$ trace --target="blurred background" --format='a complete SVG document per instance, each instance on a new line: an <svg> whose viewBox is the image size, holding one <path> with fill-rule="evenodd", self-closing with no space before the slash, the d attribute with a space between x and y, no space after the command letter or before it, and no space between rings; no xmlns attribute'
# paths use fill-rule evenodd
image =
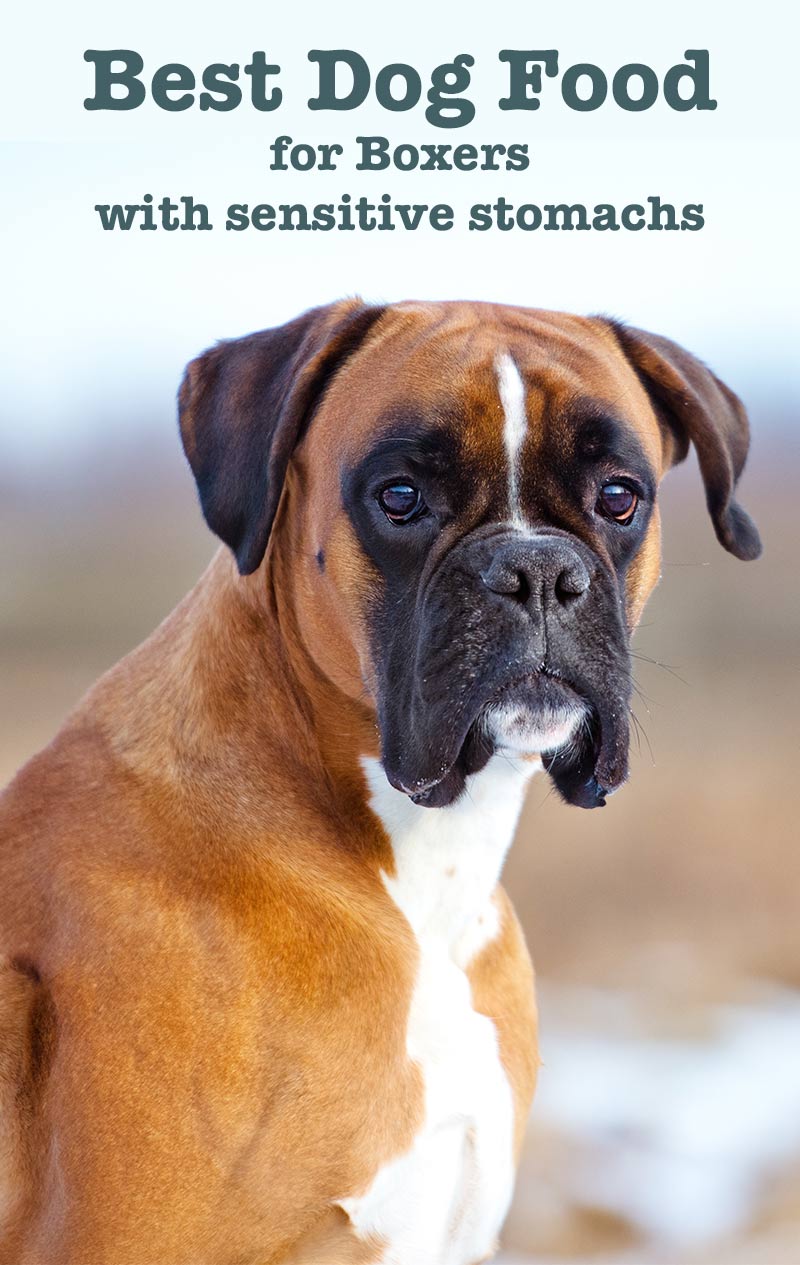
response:
<svg viewBox="0 0 800 1265"><path fill-rule="evenodd" d="M471 297L616 315L677 339L707 360L749 405L755 440L741 498L763 531L765 558L747 566L726 556L713 538L693 457L665 481L663 576L635 640L639 737L630 784L599 814L563 807L543 777L534 781L506 876L538 968L543 1068L504 1246L506 1264L594 1261L595 1265L795 1265L800 1259L800 881L795 824L798 747L798 486L796 248L789 208L797 203L792 14L777 0L748 4L677 1L666 11L624 5L501 3L488 10L410 0L401 22L358 0L342 12L315 0L296 12L232 0L224 17L208 4L142 2L123 21L116 7L85 1L15 11L10 38L16 53L2 83L3 366L0 441L0 781L47 741L88 684L149 632L193 582L213 552L179 448L172 401L184 362L214 340L287 319L308 305L357 291L371 299ZM504 194L513 201L703 201L707 224L701 233L395 234L226 234L220 228L228 201L334 201L344 191L466 206ZM499 48L559 48L563 64L649 62L661 74L690 48L709 48L717 110L709 114L566 112L556 90L536 115L501 115ZM151 72L164 62L244 61L260 47L283 66L284 104L279 114L167 115L147 105L128 115L89 115L81 105L92 89L84 48L137 48ZM305 52L310 48L356 48L376 68L403 59L426 73L464 50L474 53L475 123L454 138L425 124L421 111L392 116L368 104L355 115L309 115L304 102L315 90ZM398 142L528 142L534 163L528 173L356 174L346 157L334 175L268 173L267 143L281 132L316 143L378 133ZM95 202L139 201L145 192L205 200L219 226L212 234L102 233L93 210Z"/></svg>

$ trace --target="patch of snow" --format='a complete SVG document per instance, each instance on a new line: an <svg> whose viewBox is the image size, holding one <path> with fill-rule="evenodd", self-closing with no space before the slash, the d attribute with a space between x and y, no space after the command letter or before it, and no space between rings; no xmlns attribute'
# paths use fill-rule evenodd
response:
<svg viewBox="0 0 800 1265"><path fill-rule="evenodd" d="M752 1003L713 1007L708 1031L702 1039L653 1037L637 1019L636 1003L624 994L570 991L570 1005L564 1009L555 995L550 1015L546 988L540 997L542 1066L532 1120L533 1135L538 1122L571 1141L577 1159L569 1174L572 1198L623 1215L654 1241L679 1246L702 1244L747 1226L771 1177L800 1155L800 994L778 989L763 990ZM581 1011L591 1014L591 1025L575 1020Z"/></svg>

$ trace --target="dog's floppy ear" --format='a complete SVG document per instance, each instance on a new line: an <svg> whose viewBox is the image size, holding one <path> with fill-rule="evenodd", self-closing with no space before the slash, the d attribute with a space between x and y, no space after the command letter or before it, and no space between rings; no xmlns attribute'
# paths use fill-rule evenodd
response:
<svg viewBox="0 0 800 1265"><path fill-rule="evenodd" d="M690 442L694 445L705 486L708 509L719 541L727 550L742 560L753 560L762 552L759 534L752 520L734 498L735 487L744 467L749 444L749 427L746 413L740 400L698 359L668 339L612 321L611 325L622 348L649 394L661 422L671 437L672 465L684 459Z"/></svg>
<svg viewBox="0 0 800 1265"><path fill-rule="evenodd" d="M242 575L256 571L264 555L280 497L289 459L330 379L346 358L358 347L384 309L354 300L347 300L311 310L287 324L216 345L188 365L178 395L178 413L184 449L196 480L202 510L209 527L232 549Z"/></svg>

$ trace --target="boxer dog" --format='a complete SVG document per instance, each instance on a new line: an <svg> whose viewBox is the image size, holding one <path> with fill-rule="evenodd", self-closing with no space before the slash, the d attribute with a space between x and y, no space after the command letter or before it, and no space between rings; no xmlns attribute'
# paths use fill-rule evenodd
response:
<svg viewBox="0 0 800 1265"><path fill-rule="evenodd" d="M189 365L179 394L180 429L207 523L225 543L196 587L159 629L90 691L52 744L18 773L0 809L0 1262L20 1265L469 1265L492 1257L508 1203L537 1066L533 978L525 943L498 878L530 775L541 765L569 804L599 807L627 774L631 635L659 573L658 480L695 445L718 540L743 560L759 554L758 532L733 497L748 447L748 425L740 401L699 361L668 340L603 319L463 302L369 306L352 299L316 309L281 327L217 345Z"/></svg>

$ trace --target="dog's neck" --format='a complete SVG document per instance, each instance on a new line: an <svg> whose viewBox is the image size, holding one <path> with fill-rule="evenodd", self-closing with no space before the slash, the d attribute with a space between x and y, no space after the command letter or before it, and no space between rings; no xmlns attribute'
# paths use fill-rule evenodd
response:
<svg viewBox="0 0 800 1265"><path fill-rule="evenodd" d="M468 778L465 791L454 804L439 809L419 806L389 784L379 761L367 757L363 762L369 789L369 804L383 826L391 845L393 863L392 872L383 879L388 891L404 914L421 944L445 945L456 964L464 969L482 944L492 939L497 931L497 907L490 901L515 831L528 780L540 765L539 761L513 760L497 753L482 770Z"/></svg>
<svg viewBox="0 0 800 1265"><path fill-rule="evenodd" d="M359 757L378 753L374 715L368 705L347 697L319 672L298 640L288 637L262 572L240 578L229 551L220 549L197 584L152 636L101 679L74 716L74 725L99 722L113 751L138 776L166 785L181 799L222 829L255 832L274 816L276 803L287 802L297 811L355 818L366 813L366 787Z"/></svg>
<svg viewBox="0 0 800 1265"><path fill-rule="evenodd" d="M535 765L495 757L483 772L470 779L464 797L450 809L419 808L388 784L379 761L376 723L370 706L344 694L317 670L297 635L287 634L287 611L281 616L263 574L240 578L228 551L220 551L195 587L145 644L114 668L93 690L91 714L98 717L116 754L140 776L168 784L195 821L205 822L209 833L256 837L276 821L275 805L285 803L311 823L326 821L347 848L375 853L375 815L381 821L391 847L392 861L383 840L379 861L396 872L415 919L448 918L447 910L426 913L425 888L431 876L406 862L413 853L423 853L443 871L450 868L450 851L468 844L474 871L483 889L494 885L513 833L526 782ZM471 904L470 892L452 883L454 917Z"/></svg>

